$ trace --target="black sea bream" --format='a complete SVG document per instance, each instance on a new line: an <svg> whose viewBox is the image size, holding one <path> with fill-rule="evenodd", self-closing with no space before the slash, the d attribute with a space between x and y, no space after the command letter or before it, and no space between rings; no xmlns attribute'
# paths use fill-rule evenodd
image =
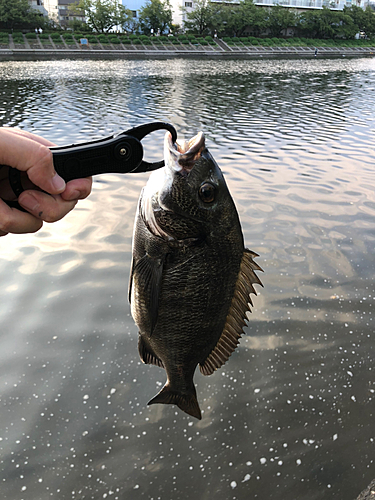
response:
<svg viewBox="0 0 375 500"><path fill-rule="evenodd" d="M135 221L133 244L133 256L129 292L132 315L139 329L139 353L143 362L154 364L165 369L167 374L167 381L164 387L148 404L163 403L176 405L185 412L199 419L201 414L193 381L194 372L198 364L203 375L210 375L225 363L238 344L251 302L250 293L256 293L253 284L262 284L254 271L262 269L252 259L258 255L245 248L238 214L220 169L206 147L204 135L200 133L188 142L173 144L171 136L168 132L165 139L165 167L153 172L141 194Z"/></svg>

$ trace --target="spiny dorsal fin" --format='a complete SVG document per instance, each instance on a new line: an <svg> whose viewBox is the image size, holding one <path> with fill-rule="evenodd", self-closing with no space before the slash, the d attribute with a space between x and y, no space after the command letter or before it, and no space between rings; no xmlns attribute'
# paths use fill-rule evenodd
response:
<svg viewBox="0 0 375 500"><path fill-rule="evenodd" d="M255 273L255 270L262 270L259 265L254 262L253 257L257 257L257 254L249 250L245 249L241 262L240 269L237 280L234 294L222 333L216 345L204 362L200 367L200 371L205 375L209 375L222 366L234 351L239 343L239 339L243 332L243 328L246 324L246 312L251 310L249 304L253 305L250 298L251 293L257 294L252 284L258 284L263 286L259 278Z"/></svg>

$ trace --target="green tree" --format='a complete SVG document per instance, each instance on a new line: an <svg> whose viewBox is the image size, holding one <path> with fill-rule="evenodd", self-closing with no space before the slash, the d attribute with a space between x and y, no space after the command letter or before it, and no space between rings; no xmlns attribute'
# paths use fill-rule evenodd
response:
<svg viewBox="0 0 375 500"><path fill-rule="evenodd" d="M38 12L29 5L28 0L0 0L0 28L13 29L17 27L36 27L44 24L40 13Z"/></svg>
<svg viewBox="0 0 375 500"><path fill-rule="evenodd" d="M192 31L196 33L202 34L207 31L212 20L212 13L211 5L208 0L197 0L194 4L194 10L189 12L184 8L182 9L186 16L186 19L184 24L186 29Z"/></svg>
<svg viewBox="0 0 375 500"><path fill-rule="evenodd" d="M371 37L375 37L375 12L373 8L373 5L367 5L367 6L365 10L365 17L364 30L367 36Z"/></svg>
<svg viewBox="0 0 375 500"><path fill-rule="evenodd" d="M234 9L232 9L232 14L228 21L228 28L231 29L232 33L237 36L242 36L245 30L250 27L253 32L259 32L264 30L267 26L267 19L266 10L260 7L255 6L252 0L240 0L239 5Z"/></svg>
<svg viewBox="0 0 375 500"><path fill-rule="evenodd" d="M201 19L205 21L201 23L201 29L198 29L198 23L195 24L195 30L201 32L204 25L212 34L217 31L220 36L226 35L233 36L241 36L249 26L253 32L261 32L265 27L265 9L256 7L252 0L240 0L239 4L211 2L208 3L203 16L196 16L196 19ZM190 16L193 17L194 13L193 11Z"/></svg>
<svg viewBox="0 0 375 500"><path fill-rule="evenodd" d="M123 24L122 25L123 29L127 32L129 32L133 34L138 33L140 29L140 25L138 19L132 16L132 12L130 16L129 16L127 21Z"/></svg>
<svg viewBox="0 0 375 500"><path fill-rule="evenodd" d="M221 36L229 34L228 21L229 17L230 19L231 13L232 5L216 2L214 3L210 3L209 20L208 18L207 22L208 29L213 35L215 31Z"/></svg>
<svg viewBox="0 0 375 500"><path fill-rule="evenodd" d="M161 34L162 33L172 26L172 11L171 6L169 0L148 0L145 5L145 6L140 9L139 17L139 21L141 29L145 34L150 34L152 29L156 33L159 29Z"/></svg>
<svg viewBox="0 0 375 500"><path fill-rule="evenodd" d="M279 5L276 5L270 8L269 8L266 16L267 26L269 28L271 36L276 37L280 36L284 30L290 27L295 27L297 22L297 14L293 11Z"/></svg>
<svg viewBox="0 0 375 500"><path fill-rule="evenodd" d="M113 27L126 25L131 15L131 11L127 9L117 0L79 0L79 2L70 6L70 12L73 14L84 11L87 23L94 31L104 33L110 31Z"/></svg>
<svg viewBox="0 0 375 500"><path fill-rule="evenodd" d="M364 31L367 36L371 36L375 35L375 14L373 10L369 4L365 10L357 6L353 5L350 8L345 6L343 10L344 14L348 15L352 18L353 22L357 29L357 32Z"/></svg>
<svg viewBox="0 0 375 500"><path fill-rule="evenodd" d="M312 38L319 38L321 39L328 38L332 39L338 37L353 38L356 32L358 31L351 17L343 12L333 11L323 6L323 9L318 11L313 11L303 12L300 16L298 27L299 31L305 36Z"/></svg>
<svg viewBox="0 0 375 500"><path fill-rule="evenodd" d="M92 33L92 28L85 22L78 19L73 19L68 22L68 26L74 31L78 33Z"/></svg>
<svg viewBox="0 0 375 500"><path fill-rule="evenodd" d="M351 17L354 23L358 28L358 32L364 30L365 20L365 11L360 7L353 5L350 7L345 6L343 10L343 12Z"/></svg>

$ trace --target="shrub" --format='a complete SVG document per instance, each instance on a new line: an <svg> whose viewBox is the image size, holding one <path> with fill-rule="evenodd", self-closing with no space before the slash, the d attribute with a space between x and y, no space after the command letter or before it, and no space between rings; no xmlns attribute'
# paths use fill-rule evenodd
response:
<svg viewBox="0 0 375 500"><path fill-rule="evenodd" d="M141 40L138 38L134 38L133 40L132 38L132 43L136 45L141 45Z"/></svg>
<svg viewBox="0 0 375 500"><path fill-rule="evenodd" d="M37 37L36 33L27 33L26 36L26 38L32 40L32 39L36 39Z"/></svg>
<svg viewBox="0 0 375 500"><path fill-rule="evenodd" d="M16 43L20 44L24 43L24 39L23 38L22 33L13 33L12 38L13 38L13 42Z"/></svg>
<svg viewBox="0 0 375 500"><path fill-rule="evenodd" d="M305 42L307 46L317 46L315 45L319 44L319 40L307 39L305 39Z"/></svg>
<svg viewBox="0 0 375 500"><path fill-rule="evenodd" d="M131 44L131 40L128 38L126 38L122 40L122 43L125 45L127 45Z"/></svg>
<svg viewBox="0 0 375 500"><path fill-rule="evenodd" d="M159 39L161 42L166 42L168 41L168 37L166 36L160 36Z"/></svg>

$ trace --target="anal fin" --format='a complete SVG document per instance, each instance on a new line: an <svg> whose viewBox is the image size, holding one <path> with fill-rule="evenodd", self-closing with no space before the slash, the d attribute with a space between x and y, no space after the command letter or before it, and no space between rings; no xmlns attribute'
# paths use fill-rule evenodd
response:
<svg viewBox="0 0 375 500"><path fill-rule="evenodd" d="M140 357L143 363L147 364L151 364L164 368L163 362L161 361L159 357L155 355L155 354L149 346L147 346L140 334L139 336L138 345L138 349Z"/></svg>

